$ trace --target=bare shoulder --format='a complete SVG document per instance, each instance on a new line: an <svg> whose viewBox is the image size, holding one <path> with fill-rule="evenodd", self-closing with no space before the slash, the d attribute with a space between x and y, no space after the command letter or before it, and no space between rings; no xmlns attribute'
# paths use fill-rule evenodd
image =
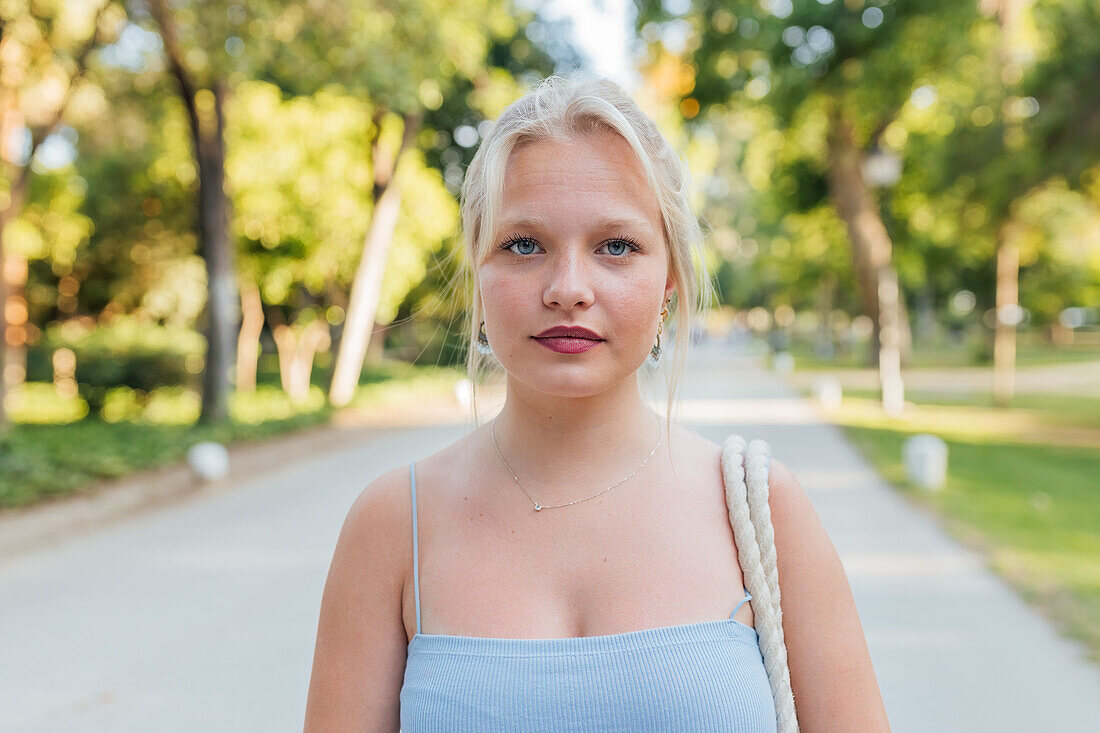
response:
<svg viewBox="0 0 1100 733"><path fill-rule="evenodd" d="M723 447L683 426L672 423L669 431L669 435L682 459L686 464L699 466L704 465L719 466Z"/></svg>
<svg viewBox="0 0 1100 733"><path fill-rule="evenodd" d="M403 678L407 641L401 609L405 568L411 555L408 539L411 527L408 466L389 470L368 484L351 504L338 537L323 594L307 705L305 731L352 730L397 731L399 727L399 694Z"/></svg>
<svg viewBox="0 0 1100 733"><path fill-rule="evenodd" d="M363 541L377 546L380 542L403 535L403 530L410 528L411 518L405 516L411 511L410 466L406 464L386 471L370 482L359 494L349 509L342 532L348 534L348 540L354 542ZM393 557L394 553L387 553L387 557Z"/></svg>
<svg viewBox="0 0 1100 733"><path fill-rule="evenodd" d="M772 515L773 527L777 521L784 526L784 531L794 537L801 531L817 526L823 534L824 529L808 495L792 471L780 460L772 456L769 463L768 479L769 493L769 505Z"/></svg>
<svg viewBox="0 0 1100 733"><path fill-rule="evenodd" d="M350 564L366 564L375 577L374 581L400 591L403 580L405 566L411 561L411 499L409 466L405 465L387 471L373 480L361 491L348 510L338 539L334 560L338 558ZM334 569L341 571L349 568L342 565Z"/></svg>
<svg viewBox="0 0 1100 733"><path fill-rule="evenodd" d="M889 725L849 581L837 552L811 501L793 472L783 463L772 456L769 473L769 503L776 548L784 633L798 718L801 731L889 731Z"/></svg>

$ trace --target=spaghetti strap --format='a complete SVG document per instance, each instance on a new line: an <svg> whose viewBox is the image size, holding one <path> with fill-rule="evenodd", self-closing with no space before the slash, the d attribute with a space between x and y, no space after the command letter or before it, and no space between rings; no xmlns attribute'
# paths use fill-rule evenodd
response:
<svg viewBox="0 0 1100 733"><path fill-rule="evenodd" d="M751 595L745 588L745 596L742 598L734 609L729 618L732 619L733 617L740 608L747 600L751 600Z"/></svg>
<svg viewBox="0 0 1100 733"><path fill-rule="evenodd" d="M415 467L415 462L410 464L411 493L412 503L413 552L414 598L416 622L416 634L420 634L421 628L421 617L419 588L418 565L417 509L416 492Z"/></svg>

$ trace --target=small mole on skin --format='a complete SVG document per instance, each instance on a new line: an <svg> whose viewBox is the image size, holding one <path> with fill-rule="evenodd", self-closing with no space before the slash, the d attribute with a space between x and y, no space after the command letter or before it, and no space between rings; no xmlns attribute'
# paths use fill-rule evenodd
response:
<svg viewBox="0 0 1100 733"><path fill-rule="evenodd" d="M481 514L479 511L479 516L484 516L482 512Z"/></svg>
<svg viewBox="0 0 1100 733"><path fill-rule="evenodd" d="M603 560L603 562L606 562L607 561L607 557L604 557Z"/></svg>

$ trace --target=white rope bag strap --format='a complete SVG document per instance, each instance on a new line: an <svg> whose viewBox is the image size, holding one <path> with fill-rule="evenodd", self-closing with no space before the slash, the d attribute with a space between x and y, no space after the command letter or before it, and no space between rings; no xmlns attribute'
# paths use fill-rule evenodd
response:
<svg viewBox="0 0 1100 733"><path fill-rule="evenodd" d="M746 586L753 599L752 605L760 646L776 709L778 733L799 733L783 631L777 561L768 495L768 473L770 465L770 449L765 441L757 439L747 445L741 435L733 434L724 442L722 454L722 469L726 491L727 506Z"/></svg>

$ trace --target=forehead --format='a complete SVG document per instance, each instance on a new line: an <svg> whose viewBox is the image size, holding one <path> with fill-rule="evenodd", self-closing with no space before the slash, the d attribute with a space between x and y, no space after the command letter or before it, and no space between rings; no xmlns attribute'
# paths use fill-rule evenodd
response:
<svg viewBox="0 0 1100 733"><path fill-rule="evenodd" d="M601 130L573 138L522 143L514 148L506 166L500 220L503 226L518 219L538 219L556 224L567 223L577 224L595 217L603 219L610 217L637 220L660 231L660 211L658 203L646 180L644 169L630 145L618 134Z"/></svg>

